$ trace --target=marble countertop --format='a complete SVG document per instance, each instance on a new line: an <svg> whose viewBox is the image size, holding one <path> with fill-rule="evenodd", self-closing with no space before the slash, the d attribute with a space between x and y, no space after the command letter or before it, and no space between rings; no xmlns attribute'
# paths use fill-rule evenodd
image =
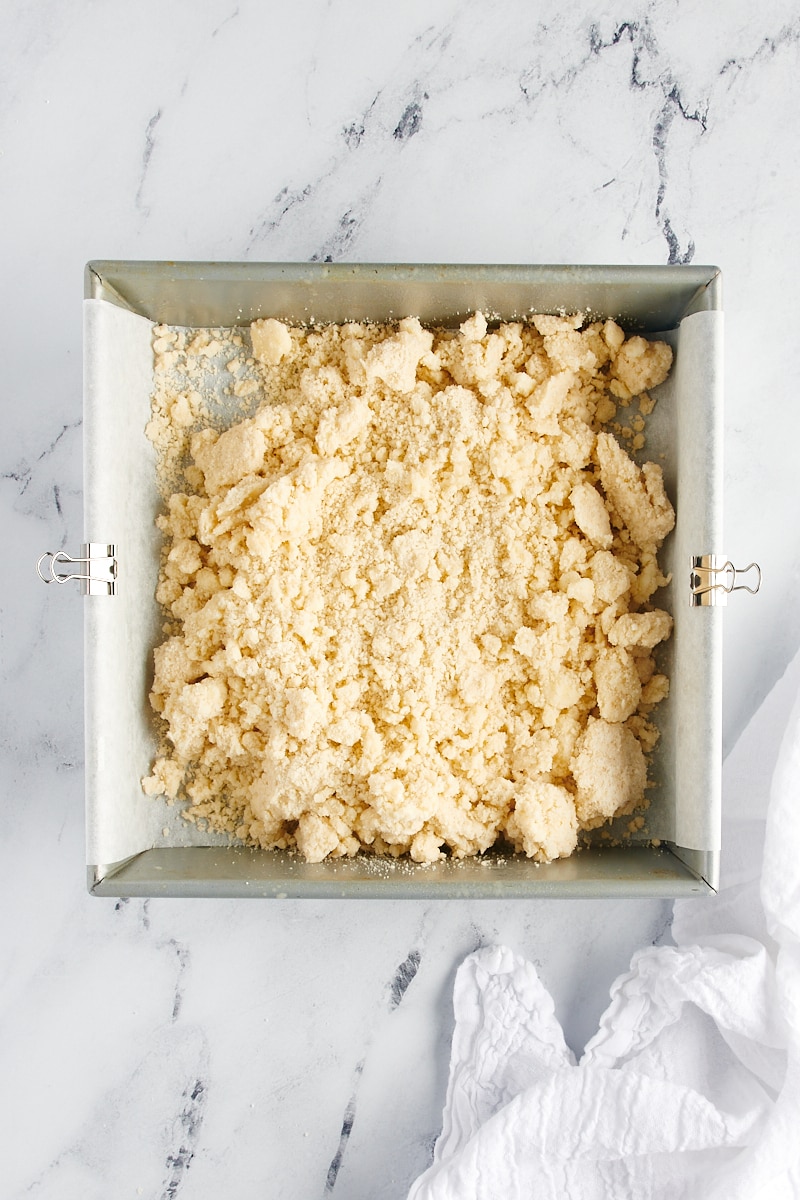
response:
<svg viewBox="0 0 800 1200"><path fill-rule="evenodd" d="M90 258L606 263L715 263L723 270L726 319L725 552L737 564L757 558L765 571L762 594L730 605L725 618L724 735L728 750L800 643L796 449L800 428L794 373L800 255L795 209L800 179L800 19L791 0L731 4L673 3L498 5L413 0L391 7L318 0L295 6L232 0L42 3L6 6L0 115L4 375L0 481L7 583L2 596L2 792L5 816L0 861L4 902L0 1071L9 1097L1 1197L77 1197L401 1197L430 1160L444 1102L454 970L476 946L503 941L535 961L576 1052L593 1032L613 981L637 948L669 937L671 905L661 901L410 902L97 900L85 893L83 827L82 600L69 589L45 589L32 571L38 553L82 541L81 306L83 264Z"/></svg>

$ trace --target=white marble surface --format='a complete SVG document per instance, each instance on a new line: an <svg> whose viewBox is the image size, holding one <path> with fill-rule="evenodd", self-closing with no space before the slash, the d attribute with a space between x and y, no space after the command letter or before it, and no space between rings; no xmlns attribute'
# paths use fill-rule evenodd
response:
<svg viewBox="0 0 800 1200"><path fill-rule="evenodd" d="M476 945L503 941L536 961L575 1050L592 1033L613 979L638 947L668 936L670 907L664 903L545 901L526 903L99 901L84 893L81 599L67 589L45 589L32 574L38 553L81 542L81 305L83 263L90 257L513 262L714 262L725 272L726 337L726 551L736 562L759 558L766 576L759 599L732 604L726 616L725 737L728 748L800 642L796 365L800 71L800 18L791 0L540 4L409 1L392 6L318 0L292 6L239 0L139 4L4 0L0 100L3 408L0 473L6 584L2 591L2 948L0 1050L5 1142L0 1196L59 1197L401 1197L429 1160L444 1098L453 971Z"/></svg>

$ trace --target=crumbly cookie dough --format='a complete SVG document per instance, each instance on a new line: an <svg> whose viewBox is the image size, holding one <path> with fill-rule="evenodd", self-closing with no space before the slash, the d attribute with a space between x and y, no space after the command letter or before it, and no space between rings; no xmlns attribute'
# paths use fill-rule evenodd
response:
<svg viewBox="0 0 800 1200"><path fill-rule="evenodd" d="M165 641L156 648L152 706L164 721L165 747L143 785L146 792L189 800L185 815L261 847L295 848L309 861L367 851L425 861L478 854L500 839L542 863L574 852L580 834L645 804L646 758L658 739L649 712L668 692L668 679L656 672L652 649L671 633L671 617L648 603L665 582L655 555L675 521L658 464L636 465L610 432L618 401L641 395L640 411L653 407L646 390L665 380L672 361L669 345L626 337L615 323L545 315L490 330L477 312L456 331L427 330L411 317L392 327L359 324L297 329L270 318L239 332L155 330L156 390L148 434L158 447L169 494L160 522L165 546L157 597L168 613ZM202 380L221 357L225 394L253 415L216 429L204 413Z"/></svg>

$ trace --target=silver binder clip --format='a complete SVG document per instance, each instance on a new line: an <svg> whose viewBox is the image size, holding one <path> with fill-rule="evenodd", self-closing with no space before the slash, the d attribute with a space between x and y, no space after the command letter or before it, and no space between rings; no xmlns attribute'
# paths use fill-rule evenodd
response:
<svg viewBox="0 0 800 1200"><path fill-rule="evenodd" d="M54 583L61 584L74 580L79 581L82 595L116 595L117 571L116 544L85 543L80 546L80 557L74 558L61 551L56 553L46 552L37 560L36 568L39 578L46 584ZM43 573L43 566L47 559L47 564Z"/></svg>
<svg viewBox="0 0 800 1200"><path fill-rule="evenodd" d="M761 568L755 561L744 568L738 568L723 556L711 554L693 557L690 581L692 606L718 606L727 604L728 595L735 591L745 591L755 595L759 590L761 583ZM741 577L748 575L751 571L755 573L752 586L741 581Z"/></svg>

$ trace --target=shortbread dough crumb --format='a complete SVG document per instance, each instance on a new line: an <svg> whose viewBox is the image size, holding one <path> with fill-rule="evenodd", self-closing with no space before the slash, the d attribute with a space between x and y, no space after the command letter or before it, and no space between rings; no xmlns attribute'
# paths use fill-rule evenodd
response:
<svg viewBox="0 0 800 1200"><path fill-rule="evenodd" d="M310 862L367 852L421 863L480 854L499 841L542 863L574 852L581 833L646 805L647 760L659 736L648 715L668 691L668 679L655 671L652 649L671 634L672 618L649 603L665 582L655 555L675 521L658 464L636 465L605 428L623 403L664 381L673 358L669 345L626 337L614 321L586 323L583 316L539 316L493 328L476 312L456 331L426 329L413 317L393 327L356 323L299 329L267 317L243 331L155 329L155 391L148 435L159 451L165 510L157 521L165 539L157 596L166 611L165 640L156 649L151 703L164 722L165 743L143 790L188 802L184 816L262 848L295 849Z"/></svg>

